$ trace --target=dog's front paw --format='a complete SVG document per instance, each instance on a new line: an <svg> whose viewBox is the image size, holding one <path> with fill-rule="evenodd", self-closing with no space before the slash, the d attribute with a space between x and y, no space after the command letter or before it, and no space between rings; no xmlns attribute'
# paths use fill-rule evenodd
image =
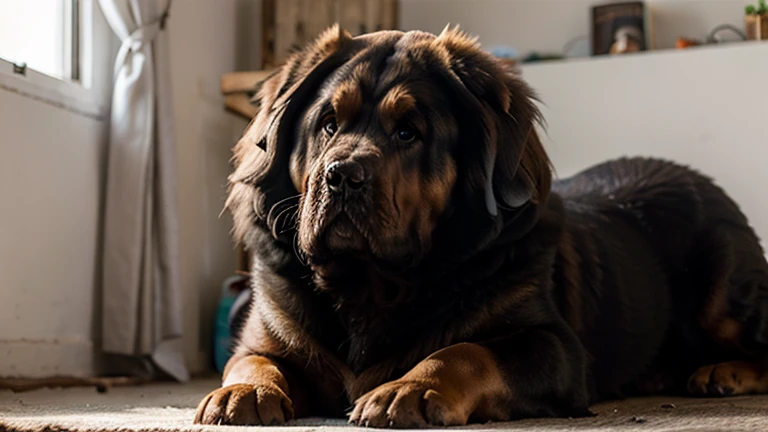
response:
<svg viewBox="0 0 768 432"><path fill-rule="evenodd" d="M286 421L292 419L294 414L291 400L277 385L271 385L234 384L216 390L207 395L198 406L194 422L198 424L227 425L271 425L282 424Z"/></svg>
<svg viewBox="0 0 768 432"><path fill-rule="evenodd" d="M716 397L741 395L753 393L763 393L768 387L768 381L765 377L765 370L761 365L753 363L740 361L732 361L701 367L689 378L688 389L691 394L701 396L712 396Z"/></svg>
<svg viewBox="0 0 768 432"><path fill-rule="evenodd" d="M470 413L467 404L462 403L461 397L457 395L448 395L424 382L396 380L382 385L357 399L354 409L350 416L350 423L370 427L417 428L433 425L438 426L445 426L466 425Z"/></svg>

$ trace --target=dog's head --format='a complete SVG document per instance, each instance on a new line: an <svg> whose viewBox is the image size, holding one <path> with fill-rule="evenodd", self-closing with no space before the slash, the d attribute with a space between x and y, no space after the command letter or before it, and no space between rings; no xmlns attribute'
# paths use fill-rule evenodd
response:
<svg viewBox="0 0 768 432"><path fill-rule="evenodd" d="M227 206L235 217L235 238L249 245L249 234L256 226L267 227L276 239L295 243L311 264L321 265L343 256L412 266L437 247L459 251L475 250L498 235L508 215L529 204L545 201L552 180L548 160L534 128L539 117L531 89L512 71L480 48L476 41L456 29L447 29L437 36L422 32L380 32L354 37L334 26L301 52L293 55L273 76L264 82L255 99L260 110L235 148L236 169L230 178L230 193Z"/></svg>

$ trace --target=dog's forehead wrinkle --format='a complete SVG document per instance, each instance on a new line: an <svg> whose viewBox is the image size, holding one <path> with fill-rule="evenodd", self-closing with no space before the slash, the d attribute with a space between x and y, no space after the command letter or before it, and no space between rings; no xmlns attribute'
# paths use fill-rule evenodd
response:
<svg viewBox="0 0 768 432"><path fill-rule="evenodd" d="M430 47L429 40L434 39L434 35L424 34L413 31L414 35L408 36L410 32L394 45L390 54L383 59L384 70L379 74L380 78L379 83L389 83L396 79L413 73L419 71L423 72L425 68L425 58L429 56L428 52Z"/></svg>
<svg viewBox="0 0 768 432"><path fill-rule="evenodd" d="M394 47L390 44L389 46L378 46L360 51L351 59L339 68L328 79L320 92L324 98L333 98L336 105L346 99L353 99L352 105L358 105L362 100L372 96L371 95L380 84L381 75L380 70L394 51Z"/></svg>

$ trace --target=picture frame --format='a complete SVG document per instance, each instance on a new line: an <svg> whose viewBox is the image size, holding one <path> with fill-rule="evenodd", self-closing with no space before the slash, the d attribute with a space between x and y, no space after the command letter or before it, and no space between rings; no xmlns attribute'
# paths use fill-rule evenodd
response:
<svg viewBox="0 0 768 432"><path fill-rule="evenodd" d="M596 5L592 7L591 23L592 41L592 56L616 54L622 54L649 50L649 45L646 21L647 7L643 1L626 1Z"/></svg>

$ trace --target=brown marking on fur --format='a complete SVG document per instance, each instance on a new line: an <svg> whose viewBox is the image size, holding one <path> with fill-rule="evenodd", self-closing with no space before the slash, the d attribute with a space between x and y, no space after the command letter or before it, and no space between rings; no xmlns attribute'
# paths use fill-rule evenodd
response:
<svg viewBox="0 0 768 432"><path fill-rule="evenodd" d="M712 327L710 335L715 341L724 345L736 348L740 348L744 328L743 324L732 318L728 317L723 317Z"/></svg>
<svg viewBox="0 0 768 432"><path fill-rule="evenodd" d="M694 395L707 396L732 396L761 393L768 393L768 365L764 360L763 363L742 361L732 361L701 367L690 377L688 384L688 391Z"/></svg>
<svg viewBox="0 0 768 432"><path fill-rule="evenodd" d="M424 427L428 425L465 425L470 417L481 419L496 419L505 417L506 405L513 399L513 392L506 383L503 373L491 351L476 344L460 343L437 351L419 363L401 378L378 387L355 400L355 407L350 417L350 422L375 427Z"/></svg>
<svg viewBox="0 0 768 432"><path fill-rule="evenodd" d="M393 130L400 119L416 108L416 100L409 92L405 85L399 84L390 89L386 95L381 100L379 104L379 110L382 121L386 130Z"/></svg>
<svg viewBox="0 0 768 432"><path fill-rule="evenodd" d="M741 338L743 334L743 324L733 319L728 316L728 291L730 286L729 277L732 272L733 265L730 259L726 259L719 271L714 275L715 279L712 284L710 292L704 303L699 314L699 323L704 331L716 342L722 345L730 348L741 349Z"/></svg>
<svg viewBox="0 0 768 432"><path fill-rule="evenodd" d="M415 208L418 214L418 219L420 223L419 234L422 238L423 247L426 249L431 247L432 235L433 231L437 227L438 219L443 213L448 204L457 176L455 163L452 160L446 161L444 169L442 174L429 178L422 178L414 184L421 184L420 191L422 200L421 203L417 203Z"/></svg>
<svg viewBox="0 0 768 432"><path fill-rule="evenodd" d="M447 159L442 167L440 173L428 179L422 179L422 194L425 201L430 206L425 206L430 212L426 217L432 224L436 223L438 218L443 214L447 206L457 178L457 170L456 163L451 159Z"/></svg>
<svg viewBox="0 0 768 432"><path fill-rule="evenodd" d="M393 188L385 199L395 202L397 211L394 220L383 230L383 234L392 238L404 239L411 235L411 227L415 224L421 247L425 249L430 246L432 233L437 225L438 219L447 206L457 177L457 169L454 161L449 158L443 161L440 172L427 176L419 171L402 172L400 158L405 156L394 156L383 171L382 184Z"/></svg>
<svg viewBox="0 0 768 432"><path fill-rule="evenodd" d="M577 334L582 330L582 312L581 273L579 269L581 262L580 256L576 252L574 248L572 234L565 228L562 233L558 250L563 266L562 271L564 279L562 290L565 301L564 319Z"/></svg>
<svg viewBox="0 0 768 432"><path fill-rule="evenodd" d="M699 321L701 325L706 331L711 332L720 320L726 313L727 306L726 302L727 298L728 282L724 276L722 276L712 284L711 290L702 307L699 317ZM721 272L725 274L728 272Z"/></svg>
<svg viewBox="0 0 768 432"><path fill-rule="evenodd" d="M346 122L351 122L359 112L363 103L363 98L359 82L353 79L351 79L342 83L336 88L332 97L332 103L339 123Z"/></svg>
<svg viewBox="0 0 768 432"><path fill-rule="evenodd" d="M420 172L409 172L400 174L403 175L395 181L395 199L400 216L397 221L396 232L400 234L408 231L410 225L420 212L421 185ZM398 163L391 165L392 170L398 171L400 167L399 160ZM420 221L420 226L427 221ZM418 232L423 232L424 225Z"/></svg>
<svg viewBox="0 0 768 432"><path fill-rule="evenodd" d="M414 222L419 227L418 232L423 233L427 223L421 219L419 206L421 197L420 180L420 173L415 171L403 172L401 168L401 161L402 155L394 154L385 164L376 179L381 186L376 188L378 196L373 199L379 202L389 202L393 203L392 209L378 221L378 230L381 234L383 242L400 240L410 236L410 227ZM372 248L378 248L378 241L372 240ZM423 241L424 237L420 235L419 242Z"/></svg>
<svg viewBox="0 0 768 432"><path fill-rule="evenodd" d="M254 384L272 384L277 385L284 393L289 394L288 383L276 364L268 358L258 355L248 355L240 358L228 363L223 374L223 386L243 383Z"/></svg>

